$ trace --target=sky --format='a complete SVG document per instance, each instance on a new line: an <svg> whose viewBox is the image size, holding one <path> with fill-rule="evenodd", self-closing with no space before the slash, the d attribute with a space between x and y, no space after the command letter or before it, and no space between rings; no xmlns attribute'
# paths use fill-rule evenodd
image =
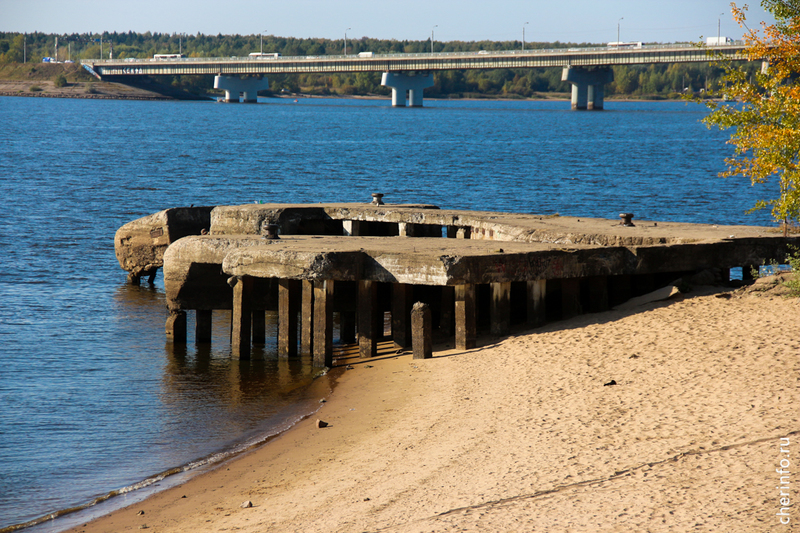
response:
<svg viewBox="0 0 800 533"><path fill-rule="evenodd" d="M39 32L59 34L113 32L136 32L273 35L286 37L335 39L369 37L381 39L427 40L433 31L436 41L522 40L524 30L526 42L545 41L600 43L617 40L617 29L621 41L664 42L698 41L701 37L717 36L718 26L721 35L737 39L744 33L731 18L730 0L498 0L279 0L133 0L0 0L0 32ZM748 26L757 28L759 21L773 21L760 6L759 0L749 0Z"/></svg>

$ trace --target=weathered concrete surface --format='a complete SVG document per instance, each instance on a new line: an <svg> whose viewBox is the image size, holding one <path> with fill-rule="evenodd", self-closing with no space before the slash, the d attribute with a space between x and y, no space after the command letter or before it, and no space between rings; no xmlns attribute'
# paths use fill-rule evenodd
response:
<svg viewBox="0 0 800 533"><path fill-rule="evenodd" d="M493 283L615 275L693 271L700 268L723 268L760 263L762 258L779 257L787 242L781 237L655 246L604 247L577 245L566 247L535 243L448 239L414 239L399 237L336 237L288 236L267 245L242 247L232 247L222 263L222 270L228 275L276 278L352 281L367 279L375 281L421 285L448 285Z"/></svg>
<svg viewBox="0 0 800 533"><path fill-rule="evenodd" d="M301 205L262 204L169 209L126 224L117 233L115 244L121 267L138 276L163 266L169 309L230 309L233 293L227 282L229 276L256 277L254 309L273 309L277 304L277 279L353 281L365 280L416 285L447 286L603 276L689 272L704 268L722 268L758 264L774 258L783 259L788 243L800 244L800 237L785 239L774 228L653 222L634 218L634 227L623 226L616 220L442 210L430 205L375 205L366 203ZM267 241L259 237L266 224L279 224L281 239ZM470 238L432 238L440 235L465 236ZM209 235L197 235L205 229Z"/></svg>
<svg viewBox="0 0 800 533"><path fill-rule="evenodd" d="M115 248L121 267L137 277L152 272L163 265L163 252L169 244L186 235L199 235L204 228L212 235L260 235L267 224L279 224L281 235L340 235L356 231L356 235L398 235L402 233L416 235L468 235L470 240L539 243L572 247L576 245L619 247L684 244L733 240L742 243L741 239L777 236L776 230L762 227L705 225L678 223L658 223L634 218L635 227L627 227L614 220L516 214L441 210L431 205L311 204L246 204L245 205L170 209L133 221L120 228L115 238ZM759 264L766 256L754 252L752 264Z"/></svg>
<svg viewBox="0 0 800 533"><path fill-rule="evenodd" d="M231 251L241 247L259 246L264 242L259 236L251 235L218 237L207 235L185 237L170 245L164 254L164 281L168 308L173 309L231 309L233 292L227 281L230 276L220 270L224 259ZM256 309L264 309L264 303L252 302Z"/></svg>
<svg viewBox="0 0 800 533"><path fill-rule="evenodd" d="M115 253L122 269L128 271L130 280L137 282L140 276L151 274L163 266L163 254L170 244L187 235L199 235L202 231L210 229L210 216L213 206L204 207L176 208L167 209L125 224L115 233Z"/></svg>

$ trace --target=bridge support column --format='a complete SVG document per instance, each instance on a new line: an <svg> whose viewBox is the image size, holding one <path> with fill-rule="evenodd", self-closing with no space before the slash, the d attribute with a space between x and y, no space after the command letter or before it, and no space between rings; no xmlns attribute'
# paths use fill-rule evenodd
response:
<svg viewBox="0 0 800 533"><path fill-rule="evenodd" d="M406 92L408 92L408 96L410 107L423 107L423 90L428 87L432 87L434 82L432 73L423 73L411 74L404 72L385 72L382 76L381 86L392 87L392 105L395 107L404 107L406 104Z"/></svg>
<svg viewBox="0 0 800 533"><path fill-rule="evenodd" d="M612 69L607 67L590 70L579 67L564 67L562 74L562 81L569 81L572 85L572 110L602 110L604 106L604 85L611 82L614 78Z"/></svg>
<svg viewBox="0 0 800 533"><path fill-rule="evenodd" d="M257 102L257 92L260 90L265 90L269 88L269 84L267 78L256 77L243 79L235 76L225 76L217 75L214 81L214 88L225 90L225 102L239 102L239 95L242 94L244 102Z"/></svg>

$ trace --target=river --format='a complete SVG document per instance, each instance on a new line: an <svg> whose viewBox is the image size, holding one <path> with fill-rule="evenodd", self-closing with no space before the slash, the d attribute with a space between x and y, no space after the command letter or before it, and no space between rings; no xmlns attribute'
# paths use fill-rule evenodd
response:
<svg viewBox="0 0 800 533"><path fill-rule="evenodd" d="M255 105L184 102L107 101L0 97L0 258L0 347L0 530L87 503L119 489L150 485L111 499L114 505L129 502L181 478L153 479L159 473L207 463L282 430L316 408L318 398L329 390L328 378L316 379L308 361L278 360L273 339L251 362L230 360L227 338L215 339L210 350L190 345L180 353L164 341L165 298L160 274L154 286L130 287L114 256L113 233L126 222L171 206L265 203L369 202L373 192L384 193L386 203L430 203L445 208L616 218L621 211L652 220L732 224L770 224L769 214L744 215L761 193L743 181L716 177L732 152L725 132L711 131L699 122L707 110L684 102L607 102L604 112L572 112L564 101L426 101L424 109L392 108L388 100L328 99L263 99ZM50 521L30 530L57 531L88 515ZM217 333L227 329L220 314Z"/></svg>

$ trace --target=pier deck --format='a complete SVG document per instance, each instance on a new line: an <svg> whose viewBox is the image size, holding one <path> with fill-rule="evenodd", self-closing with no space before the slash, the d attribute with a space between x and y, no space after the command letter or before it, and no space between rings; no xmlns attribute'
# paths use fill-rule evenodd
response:
<svg viewBox="0 0 800 533"><path fill-rule="evenodd" d="M729 268L755 266L774 259L783 261L789 244L799 244L800 237L783 238L774 228L667 223L633 219L632 226L617 220L444 210L426 205L329 204L304 205L250 204L168 210L126 224L116 234L116 251L122 267L130 272L132 281L163 267L170 318L166 333L176 342L186 342L185 311L197 312L197 340L210 339L210 312L221 309L233 310L232 355L247 358L251 342L263 342L264 312L278 311L280 354L284 355L312 354L318 366L331 366L333 314L338 312L339 340L359 343L362 356L369 357L384 334L383 321L391 317L391 337L400 349L411 347L410 312L414 301L430 304L434 328L440 334L455 337L456 348L469 349L482 329L494 335L506 335L514 324L536 325L585 312L600 311L705 269L727 284ZM279 230L279 239L264 238L264 233Z"/></svg>

